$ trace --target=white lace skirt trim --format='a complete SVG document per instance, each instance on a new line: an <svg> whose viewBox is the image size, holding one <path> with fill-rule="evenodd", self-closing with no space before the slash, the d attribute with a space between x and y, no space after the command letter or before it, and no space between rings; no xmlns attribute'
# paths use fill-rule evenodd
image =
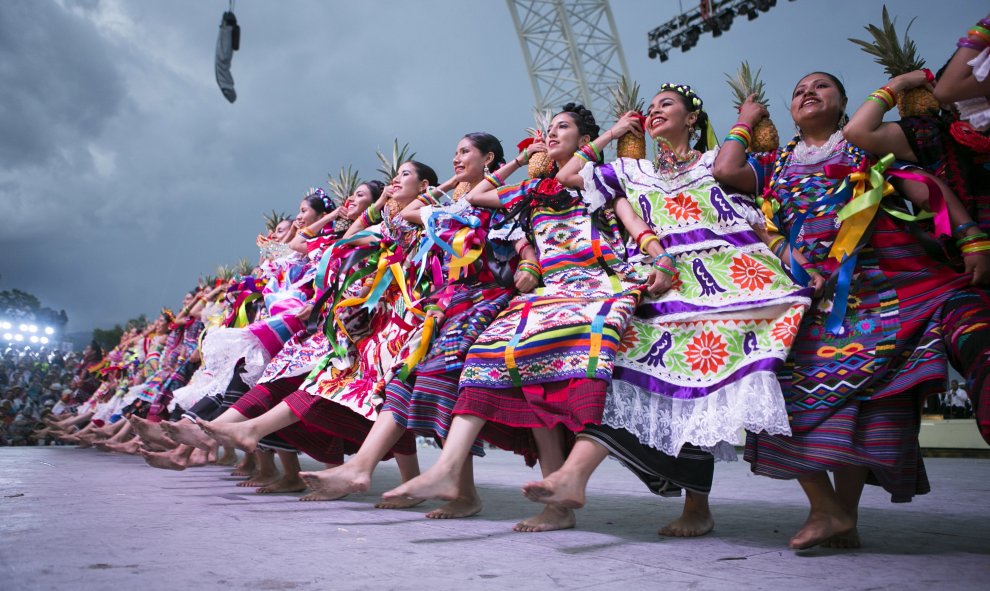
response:
<svg viewBox="0 0 990 591"><path fill-rule="evenodd" d="M611 427L627 430L645 444L671 456L677 456L684 444L690 443L714 454L716 459L730 461L737 458L733 445L742 444L739 435L741 430L790 436L791 432L781 390L776 375L771 372L755 372L703 398L691 400L675 399L651 393L621 380L613 380L605 405L603 423Z"/></svg>
<svg viewBox="0 0 990 591"><path fill-rule="evenodd" d="M246 359L242 379L249 388L256 385L270 359L268 353L255 336L248 329L221 328L210 331L203 340L201 352L203 363L188 385L173 392L173 398L168 408L171 412L177 405L187 410L204 397L214 395L222 395L233 378L236 365L241 358Z"/></svg>

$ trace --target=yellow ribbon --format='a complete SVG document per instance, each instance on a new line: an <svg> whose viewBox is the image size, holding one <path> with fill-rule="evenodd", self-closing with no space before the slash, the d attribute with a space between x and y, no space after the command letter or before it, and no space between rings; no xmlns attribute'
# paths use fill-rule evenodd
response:
<svg viewBox="0 0 990 591"><path fill-rule="evenodd" d="M242 328L248 325L249 323L247 316L247 305L251 302L260 298L262 294L258 293L253 293L245 298L238 309L234 324L234 328Z"/></svg>
<svg viewBox="0 0 990 591"><path fill-rule="evenodd" d="M334 308L334 321L337 326L345 337L352 340L340 319L339 309L348 307L359 306L365 303L375 292L385 273L389 266L387 261L389 257L390 251L384 250L378 260L376 272L373 278L372 283L366 294L361 296L344 299L339 302Z"/></svg>
<svg viewBox="0 0 990 591"><path fill-rule="evenodd" d="M449 281L455 281L460 278L460 274L464 268L472 264L482 254L482 248L477 246L468 250L466 246L467 239L473 234L473 228L462 228L456 232L451 245L454 250L459 255L451 260L449 268Z"/></svg>
<svg viewBox="0 0 990 591"><path fill-rule="evenodd" d="M894 154L888 154L867 170L852 172L836 191L841 193L847 183L852 183L852 196L845 206L838 212L837 218L842 222L838 233L828 256L840 262L852 255L868 229L870 224L878 213L882 199L894 192L894 188L883 176L884 171L894 162Z"/></svg>
<svg viewBox="0 0 990 591"><path fill-rule="evenodd" d="M400 374L400 378L404 379L420 361L424 359L429 350L436 321L436 316L427 316L424 323L420 342L414 351L405 360L404 369Z"/></svg>

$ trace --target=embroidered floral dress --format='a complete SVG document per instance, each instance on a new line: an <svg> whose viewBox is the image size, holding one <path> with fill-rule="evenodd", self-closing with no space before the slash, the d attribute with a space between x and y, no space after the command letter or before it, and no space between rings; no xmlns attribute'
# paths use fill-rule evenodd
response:
<svg viewBox="0 0 990 591"><path fill-rule="evenodd" d="M659 174L651 161L625 158L597 167L589 163L582 171L587 194L604 198L626 197L637 214L657 233L666 251L675 257L679 276L673 288L658 298L643 298L623 338L602 423L631 432L645 444L676 457L686 442L713 452L725 459L736 459L733 447L742 429L788 435L790 431L777 376L792 345L802 317L810 302L810 290L797 287L750 225L763 217L747 198L724 191L710 173L717 151L708 151L692 168Z"/></svg>

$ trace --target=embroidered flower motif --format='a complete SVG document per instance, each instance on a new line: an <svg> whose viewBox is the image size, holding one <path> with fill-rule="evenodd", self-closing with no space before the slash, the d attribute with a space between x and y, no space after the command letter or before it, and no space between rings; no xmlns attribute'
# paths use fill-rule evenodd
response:
<svg viewBox="0 0 990 591"><path fill-rule="evenodd" d="M620 353L624 353L635 348L639 343L638 332L630 322L620 341L618 352Z"/></svg>
<svg viewBox="0 0 990 591"><path fill-rule="evenodd" d="M701 211L697 203L689 196L683 193L679 193L678 195L672 198L668 198L666 202L667 208L675 219L683 221L700 219Z"/></svg>
<svg viewBox="0 0 990 591"><path fill-rule="evenodd" d="M717 372L725 363L728 354L726 341L720 336L712 332L704 332L694 338L692 342L687 346L686 357L693 370L707 374Z"/></svg>
<svg viewBox="0 0 990 591"><path fill-rule="evenodd" d="M773 275L766 267L747 255L743 255L738 258L734 259L730 267L730 270L733 281L739 286L744 289L752 291L760 290L772 282Z"/></svg>
<svg viewBox="0 0 990 591"><path fill-rule="evenodd" d="M797 334L800 320L799 315L790 315L781 322L775 325L771 332L772 337L779 341L785 348L791 346Z"/></svg>
<svg viewBox="0 0 990 591"><path fill-rule="evenodd" d="M856 330L861 334L869 334L873 332L876 328L876 324L874 320L869 318L864 318L856 322Z"/></svg>

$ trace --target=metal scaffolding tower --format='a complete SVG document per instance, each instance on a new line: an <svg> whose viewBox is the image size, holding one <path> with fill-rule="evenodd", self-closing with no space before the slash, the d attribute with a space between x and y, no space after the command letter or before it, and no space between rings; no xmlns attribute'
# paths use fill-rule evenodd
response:
<svg viewBox="0 0 990 591"><path fill-rule="evenodd" d="M609 90L623 75L629 78L627 67L608 0L506 0L519 38L531 81L537 108L557 109L567 102L577 101L592 109L602 122L611 100Z"/></svg>

